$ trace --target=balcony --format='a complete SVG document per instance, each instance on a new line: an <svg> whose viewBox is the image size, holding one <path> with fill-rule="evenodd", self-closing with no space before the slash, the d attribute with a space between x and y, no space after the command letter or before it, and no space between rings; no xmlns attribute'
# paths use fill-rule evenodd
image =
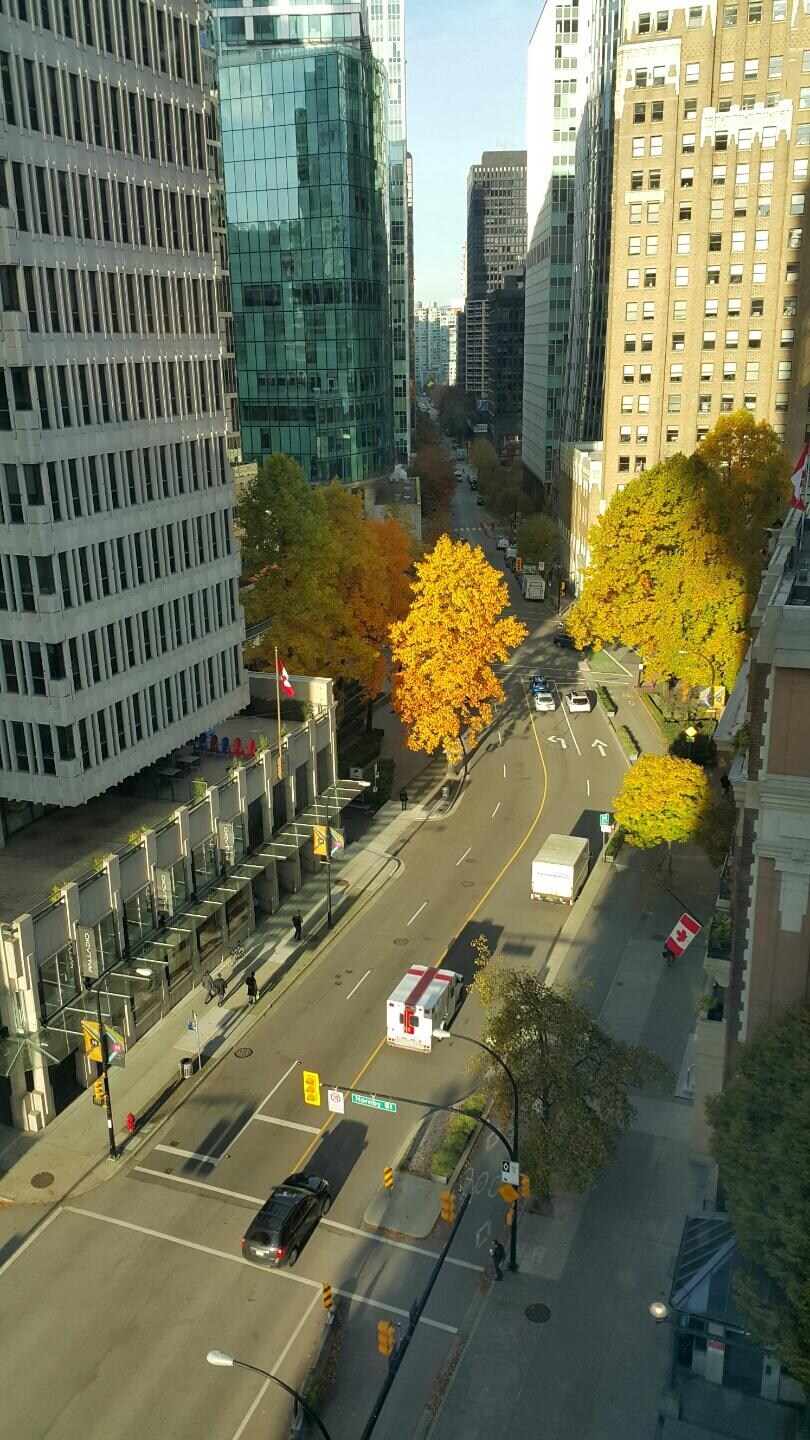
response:
<svg viewBox="0 0 810 1440"><path fill-rule="evenodd" d="M706 972L713 982L715 990L719 987L726 988L729 984L732 943L732 921L727 909L718 905L711 922L704 966ZM722 995L720 995L720 1016L708 1016L708 1018L722 1018Z"/></svg>

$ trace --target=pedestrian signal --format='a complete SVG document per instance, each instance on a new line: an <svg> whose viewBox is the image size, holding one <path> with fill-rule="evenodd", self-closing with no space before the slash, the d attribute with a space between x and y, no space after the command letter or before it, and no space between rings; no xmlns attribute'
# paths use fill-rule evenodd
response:
<svg viewBox="0 0 810 1440"><path fill-rule="evenodd" d="M456 1200L452 1191L448 1189L442 1190L441 1201L441 1218L449 1222L454 1222L456 1214Z"/></svg>
<svg viewBox="0 0 810 1440"><path fill-rule="evenodd" d="M99 1078L93 1082L93 1103L99 1106L105 1106L105 1087L103 1078Z"/></svg>
<svg viewBox="0 0 810 1440"><path fill-rule="evenodd" d="M387 1357L391 1355L395 1347L396 1341L396 1334L394 1325L391 1321L380 1320L377 1326L377 1344L378 1352Z"/></svg>
<svg viewBox="0 0 810 1440"><path fill-rule="evenodd" d="M530 1183L529 1176L525 1173L521 1171L519 1182L519 1192L522 1197L528 1197L530 1193Z"/></svg>
<svg viewBox="0 0 810 1440"><path fill-rule="evenodd" d="M320 1106L321 1101L320 1096L320 1075L316 1072L303 1071L303 1091L305 1103L312 1106Z"/></svg>

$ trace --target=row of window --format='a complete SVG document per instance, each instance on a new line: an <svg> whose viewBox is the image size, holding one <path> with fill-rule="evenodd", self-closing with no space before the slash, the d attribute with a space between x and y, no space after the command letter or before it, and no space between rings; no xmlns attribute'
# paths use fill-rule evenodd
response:
<svg viewBox="0 0 810 1440"><path fill-rule="evenodd" d="M631 268L626 271L626 288L656 288L658 272L653 266L643 269ZM676 266L674 272L674 284L676 288L687 288L690 283L690 270L688 266ZM706 268L705 285L716 286L721 285L721 266L711 265ZM732 264L729 267L728 280L729 285L740 285L744 283L744 266ZM767 266L763 263L756 263L751 268L751 281L755 284L762 284L766 282ZM798 275L798 267L789 262L786 271L785 281L795 280ZM791 232L799 237L792 248L798 248L801 244L801 231Z"/></svg>
<svg viewBox="0 0 810 1440"><path fill-rule="evenodd" d="M106 243L211 256L210 212L208 198L191 191L136 183L52 167L12 162L9 190L6 160L0 160L0 205L14 209L20 232Z"/></svg>
<svg viewBox="0 0 810 1440"><path fill-rule="evenodd" d="M650 158L662 157L663 153L663 135L653 134L648 136L633 137L631 141L631 155L633 159L643 158L649 154ZM757 133L762 149L776 148L778 136L778 126L763 126ZM755 133L752 127L740 127L736 132L735 138L738 151L752 150ZM697 136L695 132L681 132L681 152L687 154L696 154ZM726 151L729 147L729 131L717 129L714 134L713 149L717 151ZM800 109L806 110L810 109L810 86L800 90ZM797 143L807 143L806 139Z"/></svg>
<svg viewBox="0 0 810 1440"><path fill-rule="evenodd" d="M200 590L166 603L53 644L7 640L0 642L3 666L0 686L7 694L48 695L48 680L59 682L70 677L74 692L91 688L174 650L179 650L225 628L226 624L237 624L236 581L230 581Z"/></svg>
<svg viewBox="0 0 810 1440"><path fill-rule="evenodd" d="M641 202L630 202L628 208L629 224L642 224L645 215L648 224L657 224L660 219L660 201ZM768 218L772 211L772 195L759 193L755 198L755 213L758 218ZM725 219L725 202L723 196L710 199L709 220L721 222ZM738 220L747 218L749 201L747 195L733 197L733 217ZM805 207L804 192L790 195L789 214L803 214ZM680 201L678 205L678 220L683 222L692 221L694 208L692 201ZM678 243L684 243L687 237L678 235ZM699 219L704 220L705 214L701 213ZM684 248L679 253L688 253ZM755 197L750 197L753 205Z"/></svg>
<svg viewBox="0 0 810 1440"><path fill-rule="evenodd" d="M160 337L217 336L217 317L214 282L183 274L172 275L104 269L76 269L42 266L0 266L0 308L6 312L26 312L30 334L155 336Z"/></svg>
<svg viewBox="0 0 810 1440"><path fill-rule="evenodd" d="M736 28L738 21L738 14L741 9L749 24L761 24L763 17L763 0L748 0L747 6L740 7L736 4L725 5L723 15L723 23L726 28ZM639 14L637 20L637 34L662 33L668 30L671 16L668 8L654 12L644 12ZM769 9L772 22L784 22L787 18L787 0L771 0ZM703 6L693 6L688 9L687 21L688 27L700 27L703 22Z"/></svg>
<svg viewBox="0 0 810 1440"><path fill-rule="evenodd" d="M145 95L141 90L128 90L107 81L0 50L0 87L6 124L57 139L64 139L105 150L192 170L205 171L207 163L203 114L177 102Z"/></svg>
<svg viewBox="0 0 810 1440"><path fill-rule="evenodd" d="M622 414L631 414L635 411L639 414L650 414L650 396L625 394L621 398L620 410ZM776 392L774 408L776 412L783 413L788 411L790 398L789 391ZM668 395L668 413L680 413L682 396L677 391ZM721 394L719 402L720 413L729 413L734 407L734 396L729 394ZM698 402L698 413L708 413L713 407L712 397L708 394L700 394ZM758 374L750 375L746 373L746 380L758 379Z"/></svg>
<svg viewBox="0 0 810 1440"><path fill-rule="evenodd" d="M797 315L797 297L793 295L784 295L782 301L782 316L793 317ZM742 314L742 297L728 296L726 303L726 313L730 316L738 316ZM749 311L751 316L765 316L765 297L751 297ZM639 301L628 301L625 306L625 320L636 322L639 318ZM718 316L720 312L718 299L705 298L703 314L707 317ZM652 321L655 317L655 301L644 301L641 307L641 319ZM685 321L687 310L686 301L675 301L673 307L673 319ZM636 334L625 334L625 351L634 351L636 347ZM641 334L641 350L652 349L653 334ZM682 335L686 332L675 332Z"/></svg>
<svg viewBox="0 0 810 1440"><path fill-rule="evenodd" d="M35 29L49 32L173 78L196 85L200 84L200 40L198 26L183 16L145 0L83 0L6 0L2 8L9 17L13 16Z"/></svg>
<svg viewBox="0 0 810 1440"><path fill-rule="evenodd" d="M725 360L722 365L722 377L724 381L736 379L738 368L737 360ZM760 360L747 360L745 364L745 379L757 381L760 377ZM789 381L792 375L792 361L778 361L776 379L780 381ZM682 363L672 363L669 369L669 378L671 383L679 384L683 381L684 367ZM709 381L713 378L715 366L713 361L702 361L700 367L700 381ZM632 365L624 365L622 379L625 384L635 384L636 368ZM643 385L651 381L651 366L646 365L639 367L639 380Z"/></svg>
<svg viewBox="0 0 810 1440"><path fill-rule="evenodd" d="M161 359L149 361L92 362L67 365L10 367L8 371L0 369L0 432L13 430L17 414L37 410L42 430L162 419L219 416L223 408L221 360L213 356L196 361Z"/></svg>
<svg viewBox="0 0 810 1440"><path fill-rule="evenodd" d="M80 757L83 770L88 770L154 734L160 735L177 720L202 710L229 693L236 691L242 683L242 664L239 646L234 646L121 700L102 709L70 726L54 726L18 721L0 721L0 768L10 771L56 775L55 743L59 760L70 761Z"/></svg>
<svg viewBox="0 0 810 1440"><path fill-rule="evenodd" d="M30 523L29 506L46 507L53 522L79 519L92 514L106 513L221 486L227 482L224 438L220 436L181 440L173 444L51 461L46 464L5 464L0 471L0 523L13 525Z"/></svg>
<svg viewBox="0 0 810 1440"><path fill-rule="evenodd" d="M646 186L644 171L632 171L630 177L630 191L661 190L661 169L650 169L647 173ZM760 161L757 174L759 183L769 184L774 181L775 167L774 161ZM713 187L724 186L727 178L727 166L723 164L714 164L711 171L711 183ZM682 167L679 172L679 184L682 189L695 187L695 169L690 167ZM808 179L808 162L805 158L793 161L792 176L794 181ZM801 130L807 130L807 135L798 143L810 144L810 125L797 127ZM750 165L747 170L751 179Z"/></svg>
<svg viewBox="0 0 810 1440"><path fill-rule="evenodd" d="M770 231L762 229L753 231L754 251L764 252L769 249ZM692 238L690 233L676 234L676 245L675 252L678 256L691 254ZM732 253L740 253L745 250L746 232L741 230L730 231L730 249ZM723 246L724 232L710 232L708 238L708 253L721 253ZM644 237L644 253L649 256L657 256L659 252L659 235L654 233ZM787 232L787 248L797 249L801 248L803 231L800 226ZM639 256L642 252L642 236L628 237L628 256ZM803 213L804 205L804 194L793 198L801 203L801 209L791 209L791 213ZM758 265L753 267L763 272L758 280L755 275L755 283L764 283L764 265Z"/></svg>

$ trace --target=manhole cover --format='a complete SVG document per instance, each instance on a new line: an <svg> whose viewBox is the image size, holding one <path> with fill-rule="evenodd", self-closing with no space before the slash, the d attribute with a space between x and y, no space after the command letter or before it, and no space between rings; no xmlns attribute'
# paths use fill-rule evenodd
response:
<svg viewBox="0 0 810 1440"><path fill-rule="evenodd" d="M461 885L468 888L474 886L476 882L469 880L462 880Z"/></svg>
<svg viewBox="0 0 810 1440"><path fill-rule="evenodd" d="M49 1187L54 1182L54 1175L46 1171L35 1173L31 1179L30 1183L33 1188L42 1189Z"/></svg>
<svg viewBox="0 0 810 1440"><path fill-rule="evenodd" d="M253 1053L253 1049L250 1047L245 1046L235 1049L234 1054L235 1058L240 1059L249 1058Z"/></svg>
<svg viewBox="0 0 810 1440"><path fill-rule="evenodd" d="M405 947L410 943L408 938L396 938L393 942L394 945L400 947Z"/></svg>
<svg viewBox="0 0 810 1440"><path fill-rule="evenodd" d="M531 1303L525 1310L525 1317L531 1322L537 1324L546 1324L550 1318L551 1311L544 1303Z"/></svg>

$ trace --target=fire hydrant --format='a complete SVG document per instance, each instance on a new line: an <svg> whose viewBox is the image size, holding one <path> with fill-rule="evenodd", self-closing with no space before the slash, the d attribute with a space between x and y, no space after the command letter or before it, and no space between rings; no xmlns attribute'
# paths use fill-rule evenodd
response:
<svg viewBox="0 0 810 1440"><path fill-rule="evenodd" d="M126 1117L126 1129L130 1135L134 1134L137 1124L136 1117L133 1112L129 1112Z"/></svg>

